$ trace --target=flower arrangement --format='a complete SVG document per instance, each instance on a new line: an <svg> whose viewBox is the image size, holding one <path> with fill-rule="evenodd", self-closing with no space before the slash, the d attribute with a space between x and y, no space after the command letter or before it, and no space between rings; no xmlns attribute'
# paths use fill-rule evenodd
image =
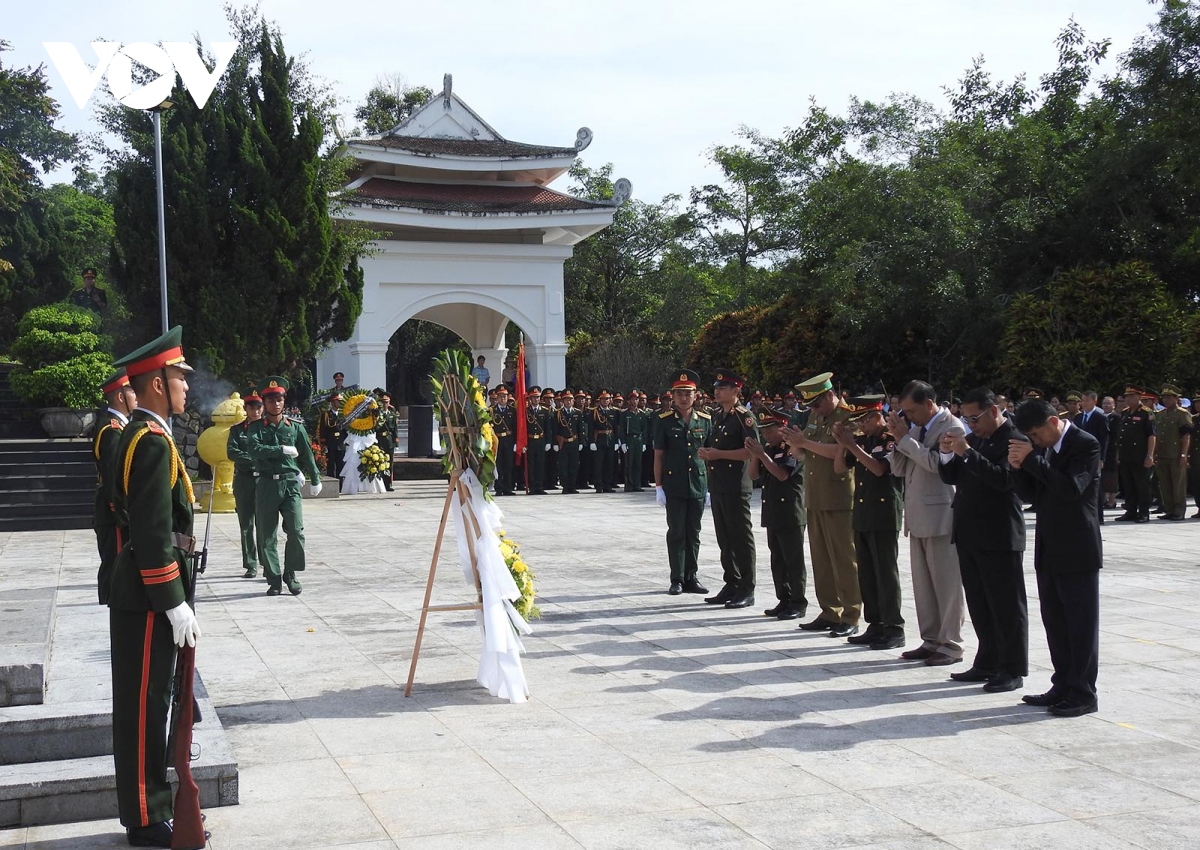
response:
<svg viewBox="0 0 1200 850"><path fill-rule="evenodd" d="M328 470L328 458L324 448L317 439L311 439L311 447L314 457L315 462L322 475Z"/></svg>
<svg viewBox="0 0 1200 850"><path fill-rule="evenodd" d="M470 355L454 348L442 352L435 360L431 378L442 430L445 434L447 451L443 459L443 470L449 474L457 470L471 469L480 481L486 498L491 500L489 489L495 477L496 454L498 441L491 424L491 417L483 388L471 373Z"/></svg>
<svg viewBox="0 0 1200 850"><path fill-rule="evenodd" d="M500 539L500 550L521 595L513 606L526 622L540 618L542 611L534 604L536 595L534 583L535 576L529 569L525 561L521 558L519 546L502 529L497 532Z"/></svg>
<svg viewBox="0 0 1200 850"><path fill-rule="evenodd" d="M359 478L364 481L371 480L378 480L388 472L391 460L383 450L377 445L371 445L358 453L359 465Z"/></svg>
<svg viewBox="0 0 1200 850"><path fill-rule="evenodd" d="M364 392L358 392L343 399L340 411L341 417L347 420L347 429L352 433L359 436L368 436L374 433L378 408L378 404L372 395Z"/></svg>

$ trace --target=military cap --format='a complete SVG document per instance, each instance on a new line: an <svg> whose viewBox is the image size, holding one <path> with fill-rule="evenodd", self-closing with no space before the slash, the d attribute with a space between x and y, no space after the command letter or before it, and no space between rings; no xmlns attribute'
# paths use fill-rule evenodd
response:
<svg viewBox="0 0 1200 850"><path fill-rule="evenodd" d="M185 361L181 346L182 326L177 325L151 342L117 360L114 367L124 367L127 376L131 378L170 366L189 372L194 371Z"/></svg>
<svg viewBox="0 0 1200 850"><path fill-rule="evenodd" d="M534 385L526 388L526 394L528 395L539 394L540 396L541 389L538 385Z"/></svg>
<svg viewBox="0 0 1200 850"><path fill-rule="evenodd" d="M598 396L602 397L607 395L611 397L611 392L607 388L603 388L599 390Z"/></svg>
<svg viewBox="0 0 1200 850"><path fill-rule="evenodd" d="M257 391L257 387L251 386L246 389L242 396L242 399L245 404L262 404L262 400Z"/></svg>
<svg viewBox="0 0 1200 850"><path fill-rule="evenodd" d="M1141 395L1142 401L1149 401L1155 404L1158 400L1158 396L1154 393L1147 390L1143 390Z"/></svg>
<svg viewBox="0 0 1200 850"><path fill-rule="evenodd" d="M1044 397L1043 393L1040 389L1034 388L1028 388L1024 391L1023 398L1028 399L1040 399Z"/></svg>
<svg viewBox="0 0 1200 850"><path fill-rule="evenodd" d="M763 390L754 390L751 396L753 398L765 398Z"/></svg>
<svg viewBox="0 0 1200 850"><path fill-rule="evenodd" d="M87 276L95 277L97 276L97 272L95 268L91 267L87 267L82 270L81 275L83 277L89 277Z"/></svg>
<svg viewBox="0 0 1200 850"><path fill-rule="evenodd" d="M634 394L640 395L644 393L637 387L633 387L630 391L630 395L636 395Z"/></svg>
<svg viewBox="0 0 1200 850"><path fill-rule="evenodd" d="M795 385L795 389L805 402L810 402L823 394L833 389L832 379L834 375L830 372L825 372L812 377L801 383Z"/></svg>
<svg viewBox="0 0 1200 850"><path fill-rule="evenodd" d="M860 419L876 411L882 414L886 396L882 394L868 394L850 398L847 402L852 406L848 417L851 421Z"/></svg>
<svg viewBox="0 0 1200 850"><path fill-rule="evenodd" d="M259 395L265 399L268 395L285 395L290 386L290 382L284 376L269 376L259 387Z"/></svg>
<svg viewBox="0 0 1200 850"><path fill-rule="evenodd" d="M1082 402L1082 391L1072 390L1067 393L1065 400L1067 402Z"/></svg>
<svg viewBox="0 0 1200 850"><path fill-rule="evenodd" d="M784 395L784 399L796 399L796 393L792 390L788 390Z"/></svg>
<svg viewBox="0 0 1200 850"><path fill-rule="evenodd" d="M1142 396L1145 392L1145 390L1135 385L1127 384L1122 395L1135 395Z"/></svg>
<svg viewBox="0 0 1200 850"><path fill-rule="evenodd" d="M1165 385L1162 389L1160 395L1163 396L1172 396L1179 398L1183 396L1183 394L1181 390L1173 385Z"/></svg>
<svg viewBox="0 0 1200 850"><path fill-rule="evenodd" d="M541 390L541 394L543 397L548 396L555 397L555 391L551 388L547 387Z"/></svg>
<svg viewBox="0 0 1200 850"><path fill-rule="evenodd" d="M129 381L124 368L119 368L104 381L101 387L101 392L106 395L110 393L118 390L122 387L129 385Z"/></svg>
<svg viewBox="0 0 1200 850"><path fill-rule="evenodd" d="M697 389L699 382L699 375L694 371L690 369L680 369L673 373L669 381L672 390L679 389Z"/></svg>
<svg viewBox="0 0 1200 850"><path fill-rule="evenodd" d="M624 396L619 392L618 392L613 395L613 399L616 400L623 400ZM631 396L632 398L632 393Z"/></svg>
<svg viewBox="0 0 1200 850"><path fill-rule="evenodd" d="M790 416L787 412L768 408L758 412L758 423L762 428L787 425Z"/></svg>
<svg viewBox="0 0 1200 850"><path fill-rule="evenodd" d="M509 387L505 384L501 383L496 387L494 391L498 394L503 393L507 395L509 392Z"/></svg>
<svg viewBox="0 0 1200 850"><path fill-rule="evenodd" d="M339 371L334 373L332 377L335 380L339 378L344 378L345 377L343 372Z"/></svg>
<svg viewBox="0 0 1200 850"><path fill-rule="evenodd" d="M713 387L730 386L740 389L745 385L745 379L730 370L724 369L717 371Z"/></svg>

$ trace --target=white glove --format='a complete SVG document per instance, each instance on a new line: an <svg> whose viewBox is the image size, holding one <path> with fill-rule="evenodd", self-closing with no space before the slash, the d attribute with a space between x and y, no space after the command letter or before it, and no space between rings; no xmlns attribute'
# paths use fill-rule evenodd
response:
<svg viewBox="0 0 1200 850"><path fill-rule="evenodd" d="M297 472L295 476L295 479L298 484L301 485L305 484L306 479L303 473Z"/></svg>
<svg viewBox="0 0 1200 850"><path fill-rule="evenodd" d="M655 486L655 493L656 505L666 507L666 499L665 492L662 486Z"/></svg>
<svg viewBox="0 0 1200 850"><path fill-rule="evenodd" d="M322 484L319 480L315 483L310 485L310 492L311 496L315 497L319 496L322 490Z"/></svg>
<svg viewBox="0 0 1200 850"><path fill-rule="evenodd" d="M621 444L620 448L622 453L623 453L627 454L629 450L629 446L626 444Z"/></svg>
<svg viewBox="0 0 1200 850"><path fill-rule="evenodd" d="M589 450L593 452L597 450L597 444L593 442L589 444Z"/></svg>
<svg viewBox="0 0 1200 850"><path fill-rule="evenodd" d="M705 499L705 507L711 507L711 494L706 492Z"/></svg>
<svg viewBox="0 0 1200 850"><path fill-rule="evenodd" d="M585 446L581 443L579 444L578 445L578 449L581 453L584 450Z"/></svg>
<svg viewBox="0 0 1200 850"><path fill-rule="evenodd" d="M514 443L514 453L518 452L517 451L517 447Z"/></svg>
<svg viewBox="0 0 1200 850"><path fill-rule="evenodd" d="M527 453L528 449L528 447L524 447L521 449L521 453L523 454Z"/></svg>
<svg viewBox="0 0 1200 850"><path fill-rule="evenodd" d="M556 444L552 446L553 450L553 451L558 452L560 451L560 446Z"/></svg>
<svg viewBox="0 0 1200 850"><path fill-rule="evenodd" d="M282 447L282 452L285 457L289 457L293 458L298 457L298 449L294 446L286 445Z"/></svg>
<svg viewBox="0 0 1200 850"><path fill-rule="evenodd" d="M202 635L194 612L187 603L184 602L165 612L173 628L174 642L177 646L182 647L186 644L191 647L195 647L197 638Z"/></svg>
<svg viewBox="0 0 1200 850"><path fill-rule="evenodd" d="M557 446L552 446L551 444L547 443L545 447L545 451L549 452L552 448L557 451Z"/></svg>

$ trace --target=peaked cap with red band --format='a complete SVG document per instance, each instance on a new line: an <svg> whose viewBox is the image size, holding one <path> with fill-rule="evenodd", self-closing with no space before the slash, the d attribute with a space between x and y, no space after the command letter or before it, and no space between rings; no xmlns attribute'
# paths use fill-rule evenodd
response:
<svg viewBox="0 0 1200 850"><path fill-rule="evenodd" d="M189 372L194 371L185 361L181 346L182 327L177 325L156 339L116 361L113 366L124 367L126 375L131 378L170 366Z"/></svg>
<svg viewBox="0 0 1200 850"><path fill-rule="evenodd" d="M672 390L677 389L696 389L699 381L699 376L695 371L688 369L680 369L673 373L670 382Z"/></svg>
<svg viewBox="0 0 1200 850"><path fill-rule="evenodd" d="M105 380L101 387L102 394L107 395L129 385L129 381L126 372L125 368L120 368Z"/></svg>

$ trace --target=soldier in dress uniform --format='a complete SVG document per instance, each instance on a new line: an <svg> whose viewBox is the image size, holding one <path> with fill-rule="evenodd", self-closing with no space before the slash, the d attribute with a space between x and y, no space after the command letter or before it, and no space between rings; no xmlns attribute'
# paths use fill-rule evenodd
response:
<svg viewBox="0 0 1200 850"><path fill-rule="evenodd" d="M625 479L625 473L626 459L624 455L627 449L622 440L622 421L626 413L624 397L620 391L614 391L611 403L613 412L612 416L614 445L614 493L616 483L623 483Z"/></svg>
<svg viewBox="0 0 1200 850"><path fill-rule="evenodd" d="M711 417L711 436L699 453L700 458L706 462L713 523L722 563L724 584L719 592L704 601L734 609L753 606L756 583L756 552L750 506L752 483L749 471L750 452L746 446L747 439L759 440L754 414L740 401L740 391L746 381L729 370L718 370L714 387L716 407Z"/></svg>
<svg viewBox="0 0 1200 850"><path fill-rule="evenodd" d="M621 439L625 461L624 492L641 492L643 488L643 457L650 428L649 413L640 407L640 390L634 388L629 393L626 410L621 420Z"/></svg>
<svg viewBox="0 0 1200 850"><path fill-rule="evenodd" d="M345 428L340 423L343 397L341 391L336 390L322 410L318 425L318 434L325 451L328 465L327 474L339 479L339 487L342 480L345 450Z"/></svg>
<svg viewBox="0 0 1200 850"><path fill-rule="evenodd" d="M555 426L556 400L557 396L552 388L543 388L541 394L541 406L545 416L546 451L552 451L555 444L554 430ZM558 489L558 468L557 455L547 454L544 466L544 477L541 489L545 491Z"/></svg>
<svg viewBox="0 0 1200 850"><path fill-rule="evenodd" d="M1150 509L1150 488L1149 471L1154 466L1157 439L1154 413L1142 406L1142 388L1130 385L1125 390L1126 409L1121 416L1118 440L1118 471L1126 501L1126 510L1116 521L1148 522Z"/></svg>
<svg viewBox="0 0 1200 850"><path fill-rule="evenodd" d="M379 400L375 429L377 444L386 455L389 461L386 471L381 475L386 492L393 492L393 464L399 426L398 413L392 405L390 395L382 389L377 389L376 394Z"/></svg>
<svg viewBox="0 0 1200 850"><path fill-rule="evenodd" d="M509 402L508 388L502 384L496 388L495 395L496 402L491 411L493 429L498 439L496 459L495 495L500 496L515 495L514 467L516 440L516 411Z"/></svg>
<svg viewBox="0 0 1200 850"><path fill-rule="evenodd" d="M553 435L555 441L553 449L558 455L557 462L563 494L578 494L579 449L582 445L580 438L584 425L581 413L574 407L574 396L569 390L565 390L561 398L561 405L555 414Z"/></svg>
<svg viewBox="0 0 1200 850"><path fill-rule="evenodd" d="M589 457L585 458L584 452L589 448L588 427L588 421L591 411L591 397L582 389L576 389L574 395L574 406L579 418L579 425L577 450L580 454L575 483L576 490L588 489L595 482L591 482L593 465Z"/></svg>
<svg viewBox="0 0 1200 850"><path fill-rule="evenodd" d="M113 509L113 474L116 452L122 431L137 403L136 395L123 368L113 373L101 387L107 408L98 419L93 439L93 452L97 473L93 523L100 560L97 581L99 604L107 604L112 570L118 552L129 530L118 527Z"/></svg>
<svg viewBox="0 0 1200 850"><path fill-rule="evenodd" d="M686 592L703 594L709 591L698 581L698 559L701 523L708 487L706 463L699 456L700 450L709 440L713 423L708 413L693 409L699 377L693 370L681 369L674 373L671 380L673 405L657 415L654 434L654 476L657 504L666 507L667 530L666 539L670 576L669 594L676 595Z"/></svg>
<svg viewBox="0 0 1200 850"><path fill-rule="evenodd" d="M1200 440L1196 436L1200 431L1200 392L1192 400L1193 420L1192 418L1193 434L1189 456L1190 492L1197 509L1196 513L1192 515L1193 520L1200 518Z"/></svg>
<svg viewBox="0 0 1200 850"><path fill-rule="evenodd" d="M307 433L302 422L283 415L284 400L290 384L286 378L272 375L258 390L264 404L264 417L249 427L249 450L257 477L255 497L259 555L268 584L267 596L279 596L284 583L292 595L300 595L302 586L296 574L305 570L302 497L300 488L306 477L314 497L321 492L321 482ZM283 572L281 577L277 543L280 516L286 537Z"/></svg>
<svg viewBox="0 0 1200 850"><path fill-rule="evenodd" d="M551 420L549 412L541 407L541 388L534 386L528 389L526 415L527 443L523 466L525 474L527 493L531 495L546 495L545 480L546 454L551 445Z"/></svg>
<svg viewBox="0 0 1200 850"><path fill-rule="evenodd" d="M263 403L255 387L250 387L242 399L247 418L231 427L227 444L227 455L234 463L233 491L235 500L235 507L240 529L240 538L244 572L242 578L256 578L259 560L259 549L256 541L255 524L257 477L250 451L250 427L263 417Z"/></svg>
<svg viewBox="0 0 1200 850"><path fill-rule="evenodd" d="M867 627L864 633L848 637L848 643L866 645L875 650L886 650L904 646L904 621L900 612L902 595L898 566L898 538L902 523L903 500L901 479L892 475L889 456L895 447L895 440L888 434L883 408L886 397L880 394L861 396L850 400L855 409L849 414L847 423L834 425L834 437L847 454L833 466L836 472L849 466L854 468L854 502L852 514L859 582ZM856 438L852 427L860 433Z"/></svg>
<svg viewBox="0 0 1200 850"><path fill-rule="evenodd" d="M1188 411L1179 406L1181 391L1173 385L1163 387L1160 397L1165 408L1154 415L1157 438L1156 453L1156 466L1164 520L1180 521L1186 518L1188 460L1193 436L1192 418Z"/></svg>
<svg viewBox="0 0 1200 850"><path fill-rule="evenodd" d="M763 614L782 620L798 619L807 613L807 571L804 554L804 531L807 523L803 487L804 478L802 453L798 458L782 440L782 428L788 422L788 411L766 409L760 413L758 420L766 446L753 437L746 437L745 446L751 454L750 474L753 479L762 476L761 524L766 530L771 570L778 602L776 606L765 610Z"/></svg>
<svg viewBox="0 0 1200 850"><path fill-rule="evenodd" d="M821 612L815 619L800 626L807 631L828 631L830 637L848 637L857 633L861 610L861 595L858 579L852 515L854 492L854 473L850 470L840 473L834 470L834 460L845 451L834 439L833 428L836 423L847 421L852 411L841 404L833 388L832 373L822 373L796 385L795 389L810 410L805 428L788 427L784 438L794 449L807 451L805 466L805 493L808 512L808 530L814 589Z"/></svg>
<svg viewBox="0 0 1200 850"><path fill-rule="evenodd" d="M171 436L169 417L184 412L190 371L181 348L181 328L177 326L114 364L124 368L139 403L121 432L112 469L114 510L118 525L129 530L115 561L109 590L113 749L119 817L132 846L171 847L173 795L167 776L167 723L177 646L194 646L201 633L188 597L195 543L192 533L194 495L188 473Z"/></svg>
<svg viewBox="0 0 1200 850"><path fill-rule="evenodd" d="M597 493L615 493L615 478L616 444L618 440L616 426L617 411L611 406L611 392L607 389L602 389L598 395L596 407L591 410L587 420L589 447L592 454L593 472L593 480Z"/></svg>

